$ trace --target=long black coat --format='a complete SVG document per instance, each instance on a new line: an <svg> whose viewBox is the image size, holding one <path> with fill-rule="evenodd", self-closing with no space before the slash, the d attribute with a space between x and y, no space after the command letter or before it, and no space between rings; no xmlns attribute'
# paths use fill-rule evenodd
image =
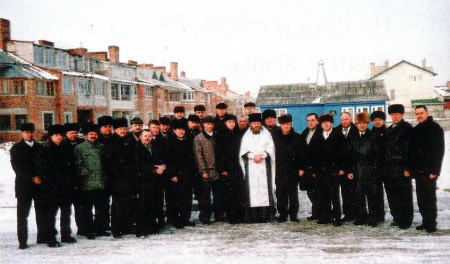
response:
<svg viewBox="0 0 450 264"><path fill-rule="evenodd" d="M219 173L225 172L232 173L239 173L241 176L242 170L239 161L239 154L240 146L242 135L240 132L236 132L236 130L230 131L229 129L225 129L215 135L216 139L216 168Z"/></svg>
<svg viewBox="0 0 450 264"><path fill-rule="evenodd" d="M378 174L381 178L379 179L384 179L386 173L385 169L386 159L386 135L387 129L383 124L383 126L379 128L373 127L371 131L373 135L377 138L378 150L377 164L378 164L377 168L377 172Z"/></svg>
<svg viewBox="0 0 450 264"><path fill-rule="evenodd" d="M274 142L275 146L276 166L276 180L299 179L298 173L300 166L302 158L302 147L300 135L292 129L287 135L283 135L281 129L274 132L273 137Z"/></svg>
<svg viewBox="0 0 450 264"><path fill-rule="evenodd" d="M34 184L33 179L36 175L42 179L43 172L42 171L44 151L44 146L36 142L30 148L23 140L15 144L14 144L10 151L11 161L12 167L16 174L15 183L15 193L17 198L24 197L28 197L36 195L43 195L43 187L45 183L38 185Z"/></svg>
<svg viewBox="0 0 450 264"><path fill-rule="evenodd" d="M156 175L154 165L161 165L162 163L159 157L158 149L153 146L152 145L151 152L141 143L139 141L134 148L134 155L137 177L137 183L140 188L146 187L157 184L157 177L161 177L163 175Z"/></svg>
<svg viewBox="0 0 450 264"><path fill-rule="evenodd" d="M362 194L373 195L377 194L377 190L380 175L378 175L377 170L379 150L379 146L377 142L377 138L371 131L367 130L364 135L360 136L359 133L355 136L353 136L350 142L350 157L351 163L347 172L354 174L354 179L356 182L356 188L357 192Z"/></svg>
<svg viewBox="0 0 450 264"><path fill-rule="evenodd" d="M317 126L308 145L306 141L309 131L308 127L301 133L300 138L301 143L303 147L302 149L303 155L299 165L300 169L305 171L305 175L300 178L300 190L310 190L314 188L313 178L311 174L312 170L312 165L314 157L313 158L313 153L317 148L317 144L321 141L322 133L323 132L321 127Z"/></svg>
<svg viewBox="0 0 450 264"><path fill-rule="evenodd" d="M179 140L176 136L172 135L169 139L168 146L168 153L170 153L167 157L166 163L167 167L166 168L169 178L178 177L178 183L181 185L188 185L190 184L195 173L195 162L194 158L192 141L187 138L186 136L184 140Z"/></svg>
<svg viewBox="0 0 450 264"><path fill-rule="evenodd" d="M133 151L136 143L128 136L120 137L116 134L113 134L112 139L110 162L109 179L112 192L134 192L136 189L137 178Z"/></svg>
<svg viewBox="0 0 450 264"><path fill-rule="evenodd" d="M427 175L431 174L440 175L445 146L443 129L435 122L430 115L424 123L420 123L413 128L411 142L409 149L409 167L413 174L421 172Z"/></svg>
<svg viewBox="0 0 450 264"><path fill-rule="evenodd" d="M325 171L329 173L338 173L339 170L346 170L348 157L348 147L347 149L345 138L341 132L337 129L333 129L326 141L322 134L311 153L312 157L312 169L313 173L319 173Z"/></svg>
<svg viewBox="0 0 450 264"><path fill-rule="evenodd" d="M392 125L387 128L386 135L386 178L395 178L397 179L403 176L404 171L408 169L408 157L409 153L408 152L411 136L412 130L412 126L408 123L403 120L401 120L396 126Z"/></svg>
<svg viewBox="0 0 450 264"><path fill-rule="evenodd" d="M50 141L45 149L43 170L49 196L70 199L72 192L73 192L77 177L75 173L74 164L74 160L72 150L68 145L64 144L57 145Z"/></svg>

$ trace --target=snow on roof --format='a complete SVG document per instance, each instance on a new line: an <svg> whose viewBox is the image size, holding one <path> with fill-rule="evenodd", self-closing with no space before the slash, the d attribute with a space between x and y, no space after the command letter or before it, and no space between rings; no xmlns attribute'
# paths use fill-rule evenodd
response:
<svg viewBox="0 0 450 264"><path fill-rule="evenodd" d="M0 48L0 64L2 69L0 72L2 77L15 78L37 79L54 80L58 80L58 77L51 74L12 54L4 51Z"/></svg>
<svg viewBox="0 0 450 264"><path fill-rule="evenodd" d="M211 92L207 89L201 86L201 79L189 79L180 77L178 81L184 84L197 91L200 91L205 93L209 93Z"/></svg>
<svg viewBox="0 0 450 264"><path fill-rule="evenodd" d="M450 96L450 88L449 88L445 86L442 87L434 88L435 92L442 96L446 97Z"/></svg>
<svg viewBox="0 0 450 264"><path fill-rule="evenodd" d="M100 75L92 73L75 72L73 71L62 71L63 74L66 75L82 77L98 79L104 80L108 80L111 78Z"/></svg>

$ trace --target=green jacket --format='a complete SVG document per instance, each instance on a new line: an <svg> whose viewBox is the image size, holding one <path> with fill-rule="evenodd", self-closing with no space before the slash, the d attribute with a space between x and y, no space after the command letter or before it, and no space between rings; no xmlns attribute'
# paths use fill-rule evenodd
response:
<svg viewBox="0 0 450 264"><path fill-rule="evenodd" d="M77 187L82 191L105 190L104 161L104 145L100 143L93 144L87 141L83 142L75 147L74 152L75 163L77 168L78 176Z"/></svg>

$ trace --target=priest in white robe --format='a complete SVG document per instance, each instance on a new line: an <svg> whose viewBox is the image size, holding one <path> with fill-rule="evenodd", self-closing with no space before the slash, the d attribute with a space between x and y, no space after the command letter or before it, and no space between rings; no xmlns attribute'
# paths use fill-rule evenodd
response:
<svg viewBox="0 0 450 264"><path fill-rule="evenodd" d="M239 155L241 167L243 172L246 186L246 197L245 201L246 213L245 219L249 222L267 222L271 220L275 213L275 149L273 140L269 131L262 126L261 114L255 113L249 115L250 128L245 133L242 138Z"/></svg>

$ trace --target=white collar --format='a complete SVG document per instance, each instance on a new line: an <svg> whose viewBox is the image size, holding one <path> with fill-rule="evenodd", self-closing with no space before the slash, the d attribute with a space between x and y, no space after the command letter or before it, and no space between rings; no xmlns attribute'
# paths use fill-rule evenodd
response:
<svg viewBox="0 0 450 264"><path fill-rule="evenodd" d="M33 147L34 143L34 140L28 141L24 140L24 141L28 146Z"/></svg>
<svg viewBox="0 0 450 264"><path fill-rule="evenodd" d="M210 136L213 136L213 130L210 134L209 132L205 130L204 132Z"/></svg>

